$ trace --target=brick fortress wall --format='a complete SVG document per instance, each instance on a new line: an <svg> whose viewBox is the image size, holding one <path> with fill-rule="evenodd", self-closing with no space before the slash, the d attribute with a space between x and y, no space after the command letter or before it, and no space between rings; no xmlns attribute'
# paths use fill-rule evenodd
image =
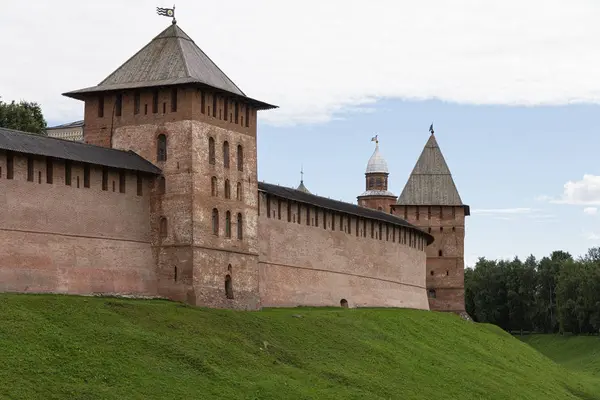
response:
<svg viewBox="0 0 600 400"><path fill-rule="evenodd" d="M48 183L46 158L42 157L33 158L33 167L30 171L32 180L28 181L28 163L26 155L13 153L14 167L14 179L7 179L7 152L0 152L0 202L3 206L0 215L0 290L16 292L47 292L81 294L101 293L106 294L156 295L155 265L150 248L149 204L150 194L150 178L144 177L142 183L142 194L138 195L136 173L125 172L125 193L120 193L119 170L109 170L108 190L102 190L102 168L90 165L88 189L82 164L72 163L71 186L65 184L65 161L52 160L52 182Z"/></svg>
<svg viewBox="0 0 600 400"><path fill-rule="evenodd" d="M421 235L417 235L411 230L366 219L358 219L353 216L328 211L303 204L291 202L260 192L259 240L260 251L259 262L261 302L264 307L281 307L302 305L313 306L339 306L344 298L350 307L384 306L429 309L425 286L425 244Z"/></svg>

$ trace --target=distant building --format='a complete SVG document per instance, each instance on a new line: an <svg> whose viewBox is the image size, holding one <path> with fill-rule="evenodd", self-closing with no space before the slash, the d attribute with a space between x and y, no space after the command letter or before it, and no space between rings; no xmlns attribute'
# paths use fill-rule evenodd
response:
<svg viewBox="0 0 600 400"><path fill-rule="evenodd" d="M83 134L84 120L77 121L48 128L47 128L46 132L49 137L57 138L62 139L74 141L83 141Z"/></svg>

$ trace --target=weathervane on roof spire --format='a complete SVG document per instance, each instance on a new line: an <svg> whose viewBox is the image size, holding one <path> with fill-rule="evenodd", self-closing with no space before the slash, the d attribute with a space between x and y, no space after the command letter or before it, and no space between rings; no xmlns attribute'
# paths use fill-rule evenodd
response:
<svg viewBox="0 0 600 400"><path fill-rule="evenodd" d="M433 123L433 121L430 126L429 131L432 135L434 134Z"/></svg>
<svg viewBox="0 0 600 400"><path fill-rule="evenodd" d="M156 8L157 14L163 16L172 17L172 24L176 24L175 13L175 5L173 5L173 8L162 8L158 7Z"/></svg>
<svg viewBox="0 0 600 400"><path fill-rule="evenodd" d="M303 183L303 166L301 163L301 172L300 170L301 174L301 183Z"/></svg>
<svg viewBox="0 0 600 400"><path fill-rule="evenodd" d="M372 137L371 141L375 141L377 146L378 144L378 135L374 135L376 136Z"/></svg>

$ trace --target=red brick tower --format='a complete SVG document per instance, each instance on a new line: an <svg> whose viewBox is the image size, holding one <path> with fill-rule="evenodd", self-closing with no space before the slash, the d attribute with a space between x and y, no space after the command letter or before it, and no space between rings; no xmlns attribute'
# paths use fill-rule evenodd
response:
<svg viewBox="0 0 600 400"><path fill-rule="evenodd" d="M376 135L372 140L376 142L376 147L367 165L365 175L366 187L366 191L357 197L358 205L386 212L391 212L391 206L396 203L397 197L388 190L388 177L389 175L387 163L379 151L378 138Z"/></svg>
<svg viewBox="0 0 600 400"><path fill-rule="evenodd" d="M257 132L257 111L276 107L246 96L174 21L171 25L96 86L70 92L64 95L85 101L85 143L134 151L159 167L164 174L154 184L149 227L152 232L152 244L157 265L158 293L169 298L204 306L253 309L260 307L258 288L258 197L256 136Z"/></svg>
<svg viewBox="0 0 600 400"><path fill-rule="evenodd" d="M426 248L427 256L427 286L431 310L456 312L460 313L465 311L464 300L464 253L465 219L470 213L468 205L463 204L452 177L432 130L431 134L397 202L392 208L392 213L419 227L434 236L434 242Z"/></svg>

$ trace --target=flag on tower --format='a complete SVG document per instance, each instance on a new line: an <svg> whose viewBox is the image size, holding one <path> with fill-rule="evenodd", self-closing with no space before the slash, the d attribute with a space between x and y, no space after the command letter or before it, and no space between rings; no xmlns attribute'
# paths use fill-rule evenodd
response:
<svg viewBox="0 0 600 400"><path fill-rule="evenodd" d="M158 15L170 17L174 17L174 7L172 8L163 8L157 7L156 10Z"/></svg>
<svg viewBox="0 0 600 400"><path fill-rule="evenodd" d="M430 125L429 132L432 134L434 134L433 123Z"/></svg>
<svg viewBox="0 0 600 400"><path fill-rule="evenodd" d="M374 142L378 143L378 135L374 135L376 136L372 137L371 141L376 141Z"/></svg>

